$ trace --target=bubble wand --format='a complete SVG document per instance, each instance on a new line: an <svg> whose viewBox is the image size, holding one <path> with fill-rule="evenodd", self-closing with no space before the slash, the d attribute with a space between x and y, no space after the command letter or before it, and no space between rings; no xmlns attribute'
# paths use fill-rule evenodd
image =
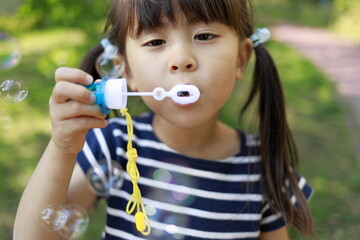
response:
<svg viewBox="0 0 360 240"><path fill-rule="evenodd" d="M85 86L95 94L96 98L95 104L100 105L103 113L108 114L110 111L110 109L114 109L119 110L126 108L128 96L150 96L159 101L163 100L167 97L171 98L176 103L183 105L194 103L199 99L200 95L200 91L196 86L192 85L184 84L180 84L176 85L168 91L160 87L155 88L152 92L128 92L127 89L126 80L123 78L119 79L111 79L93 83L90 85Z"/></svg>

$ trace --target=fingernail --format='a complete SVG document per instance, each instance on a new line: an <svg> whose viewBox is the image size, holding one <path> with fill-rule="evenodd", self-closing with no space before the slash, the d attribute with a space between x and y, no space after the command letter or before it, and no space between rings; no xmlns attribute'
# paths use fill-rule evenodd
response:
<svg viewBox="0 0 360 240"><path fill-rule="evenodd" d="M90 75L86 75L86 80L87 84L89 84L93 83L93 77Z"/></svg>

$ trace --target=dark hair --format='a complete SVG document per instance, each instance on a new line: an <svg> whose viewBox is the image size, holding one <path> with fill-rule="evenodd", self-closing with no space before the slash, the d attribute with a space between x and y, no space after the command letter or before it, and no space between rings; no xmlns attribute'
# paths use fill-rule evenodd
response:
<svg viewBox="0 0 360 240"><path fill-rule="evenodd" d="M274 62L271 56L263 45L259 45L255 49L256 58L251 89L248 97L241 111L242 116L253 102L257 102L256 110L258 114L259 126L259 132L261 145L260 149L261 161L262 185L266 197L272 209L281 213L288 224L292 225L299 230L306 236L313 236L315 233L313 220L305 197L299 187L295 169L298 165L298 155L295 144L286 119L285 100L278 72ZM296 207L291 202L291 193L296 197Z"/></svg>
<svg viewBox="0 0 360 240"><path fill-rule="evenodd" d="M248 98L241 112L242 115L254 101L256 102L259 119L259 127L261 159L262 186L265 197L273 211L280 212L288 224L293 226L307 236L314 235L314 227L310 211L305 197L298 185L295 169L298 163L298 158L296 148L286 120L285 103L279 76L274 62L265 47L261 45L255 48L256 60L253 78L253 84ZM105 30L110 41L118 46L120 54L126 57L125 46L126 34L137 36L143 31L147 31L157 27L161 23L163 16L173 23L177 22L175 11L181 11L189 21L220 22L233 28L241 40L249 36L254 32L252 0L170 0L166 1L160 0L113 0L111 5ZM95 69L95 60L103 50L99 44L85 58L81 66L86 71L97 76ZM297 201L295 205L291 203L291 194L295 195Z"/></svg>

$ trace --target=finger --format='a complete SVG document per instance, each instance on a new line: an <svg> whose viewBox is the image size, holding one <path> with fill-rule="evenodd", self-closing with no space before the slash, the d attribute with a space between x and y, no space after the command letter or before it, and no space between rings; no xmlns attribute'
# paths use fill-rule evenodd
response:
<svg viewBox="0 0 360 240"><path fill-rule="evenodd" d="M101 112L100 106L96 105L90 105L71 100L66 102L62 104L56 104L50 103L50 111L52 119L56 121L61 121L66 119L75 118L81 116L88 116L100 119L104 119L107 115Z"/></svg>
<svg viewBox="0 0 360 240"><path fill-rule="evenodd" d="M58 128L55 128L62 131L61 135L64 136L75 136L82 132L87 131L90 129L95 128L103 128L107 126L108 125L108 121L104 119L100 119L91 117L82 116L82 117L68 119L58 124Z"/></svg>
<svg viewBox="0 0 360 240"><path fill-rule="evenodd" d="M55 82L64 81L75 83L84 85L88 85L92 83L93 81L93 77L85 72L79 69L72 68L66 67L59 67L55 72Z"/></svg>
<svg viewBox="0 0 360 240"><path fill-rule="evenodd" d="M89 90L83 86L78 84L76 84L69 82L63 81L61 81L56 83L53 89L52 98L55 104L56 103L62 103L66 102L70 100L75 100L85 104L92 104L94 103L96 98L94 94Z"/></svg>

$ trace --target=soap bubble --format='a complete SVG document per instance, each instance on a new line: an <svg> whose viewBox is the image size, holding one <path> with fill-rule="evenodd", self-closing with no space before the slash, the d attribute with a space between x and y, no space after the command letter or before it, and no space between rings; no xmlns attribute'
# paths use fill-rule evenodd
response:
<svg viewBox="0 0 360 240"><path fill-rule="evenodd" d="M67 220L67 214L66 216L65 208L59 205L49 205L41 211L40 215L40 219L45 229L49 231L57 231L64 227Z"/></svg>
<svg viewBox="0 0 360 240"><path fill-rule="evenodd" d="M176 234L179 230L179 229L176 225L172 224L171 224L166 227L166 231L171 234Z"/></svg>
<svg viewBox="0 0 360 240"><path fill-rule="evenodd" d="M105 79L110 79L117 78L121 76L124 70L123 60L121 56L117 54L106 54L105 52L101 54L97 60L96 64L96 68L100 76Z"/></svg>
<svg viewBox="0 0 360 240"><path fill-rule="evenodd" d="M170 183L172 179L172 175L171 174L168 170L164 169L158 169L154 171L153 175L153 179L159 181L163 182Z"/></svg>
<svg viewBox="0 0 360 240"><path fill-rule="evenodd" d="M118 189L122 186L124 179L124 172L120 164L116 161L112 161L100 160L97 166L90 168L87 173L87 177L89 180L93 188L97 193L101 197L108 197L110 189ZM108 170L111 169L111 171Z"/></svg>
<svg viewBox="0 0 360 240"><path fill-rule="evenodd" d="M168 225L164 228L165 232L166 234L167 232L167 238L170 239L184 239L185 237L181 232L180 228L183 227L187 227L189 223L189 217L187 217L183 215L179 216L173 215L169 215L164 219L164 223Z"/></svg>
<svg viewBox="0 0 360 240"><path fill-rule="evenodd" d="M13 37L7 34L3 33L0 32L0 69L8 69L14 67L19 63L21 56L20 46L17 40Z"/></svg>
<svg viewBox="0 0 360 240"><path fill-rule="evenodd" d="M146 206L145 207L145 211L148 217L149 216L154 216L157 212L156 208L154 206L148 205Z"/></svg>
<svg viewBox="0 0 360 240"><path fill-rule="evenodd" d="M60 235L68 239L76 239L85 232L89 224L89 218L87 213L85 209L83 209L80 205L76 204L70 204L65 206L57 205L49 205L42 210L40 214L40 219L43 226L47 231L56 231Z"/></svg>
<svg viewBox="0 0 360 240"><path fill-rule="evenodd" d="M79 237L86 231L89 224L89 218L87 213L85 209L83 209L80 205L76 204L70 204L65 206L65 213L67 217L67 220L65 225L60 229L59 230L59 234L68 239L75 239Z"/></svg>
<svg viewBox="0 0 360 240"><path fill-rule="evenodd" d="M190 192L188 187L184 186L177 186L172 193L173 197L177 200L179 201L183 201L187 200L190 196Z"/></svg>
<svg viewBox="0 0 360 240"><path fill-rule="evenodd" d="M104 50L102 54L98 57L96 64L96 68L100 76L104 79L106 79L117 78L121 76L124 70L124 60L118 53L118 48L109 41L109 39L105 38L101 40L101 44Z"/></svg>
<svg viewBox="0 0 360 240"><path fill-rule="evenodd" d="M6 101L10 103L18 103L22 101L26 98L28 94L28 90L24 82L21 80L8 79L1 83L0 88L0 96Z"/></svg>
<svg viewBox="0 0 360 240"><path fill-rule="evenodd" d="M0 125L4 130L8 130L12 128L13 126L13 119L9 116L2 116L0 119Z"/></svg>

